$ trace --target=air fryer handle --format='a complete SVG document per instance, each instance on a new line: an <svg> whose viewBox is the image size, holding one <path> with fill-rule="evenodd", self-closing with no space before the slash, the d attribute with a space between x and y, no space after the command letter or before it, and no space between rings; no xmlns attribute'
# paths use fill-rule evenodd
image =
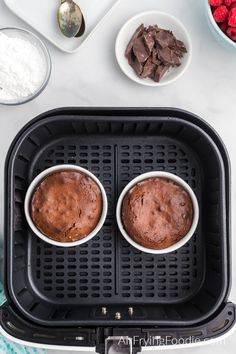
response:
<svg viewBox="0 0 236 354"><path fill-rule="evenodd" d="M135 327L128 327L124 328L120 327L108 328L101 327L95 328L58 328L38 326L22 318L8 303L4 303L0 308L0 332L11 340L16 342L23 341L25 345L34 346L34 342L39 347L51 349L60 346L65 348L69 351L70 346L76 347L83 352L83 347L90 347L92 351L96 348L96 352L102 354L120 353L127 354L136 354L142 351L145 346L148 349L157 349L161 346L167 349L174 345L181 346L186 346L190 343L197 344L204 341L208 343L212 341L216 341L229 334L236 328L236 305L230 302L222 305L217 314L210 320L206 320L206 322L200 326L183 327L155 328L145 327L141 328Z"/></svg>
<svg viewBox="0 0 236 354"><path fill-rule="evenodd" d="M163 329L157 328L144 328L139 330L131 329L114 328L112 336L107 337L105 340L105 346L101 345L96 348L98 353L103 354L119 353L128 354L135 354L143 351L144 347L149 350L151 349L156 350L160 347L168 349L174 345L176 348L186 346L193 343L196 345L201 342L209 343L214 342L220 339L223 339L223 336L229 335L236 327L235 325L236 321L236 306L230 302L223 305L216 316L210 320L206 321L204 325L178 328L167 328Z"/></svg>

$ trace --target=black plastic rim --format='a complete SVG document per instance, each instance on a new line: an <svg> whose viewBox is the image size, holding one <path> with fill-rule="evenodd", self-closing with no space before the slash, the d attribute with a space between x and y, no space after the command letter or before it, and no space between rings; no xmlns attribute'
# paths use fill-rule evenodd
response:
<svg viewBox="0 0 236 354"><path fill-rule="evenodd" d="M68 108L51 111L39 116L24 127L19 133L12 144L7 157L5 170L6 176L6 190L9 191L9 169L12 163L13 155L18 149L19 142L23 140L28 130L32 127L46 122L47 118L65 116L71 117L76 116L94 116L93 120L107 120L106 116L111 117L111 122L122 122L125 118L131 122L142 121L144 116L147 122L151 121L157 117L163 117L167 120L173 118L177 121L182 119L193 124L208 135L219 152L223 163L226 185L225 183L226 213L228 216L226 226L226 246L224 255L222 260L225 266L224 285L221 290L221 294L215 307L211 309L211 312L207 312L198 317L197 322L201 321L213 314L222 303L226 301L230 287L230 210L230 167L228 155L222 142L214 130L203 121L190 113L179 110L165 108L157 109L104 109ZM12 262L13 258L9 248L8 240L7 236L9 232L9 224L6 222L5 237L7 253L5 259L5 272L6 276L5 281L5 287L8 297L9 302L17 302L14 292L10 284L8 264ZM119 321L119 325L134 325L134 323L152 324L156 321L147 318L144 322L141 318L132 320ZM182 322L171 320L172 325L177 325L183 324L187 326L197 321L186 320ZM8 209L9 205L7 195L5 197L5 215L8 219L9 211ZM100 325L104 322L103 318L93 319L92 324L96 325ZM35 321L37 318L28 314L22 307L21 311L28 317ZM107 325L112 325L118 323L108 318ZM51 325L59 325L59 322L55 321ZM47 323L39 320L38 323L45 324ZM88 321L86 320L80 322L85 324ZM75 321L71 325L79 322Z"/></svg>

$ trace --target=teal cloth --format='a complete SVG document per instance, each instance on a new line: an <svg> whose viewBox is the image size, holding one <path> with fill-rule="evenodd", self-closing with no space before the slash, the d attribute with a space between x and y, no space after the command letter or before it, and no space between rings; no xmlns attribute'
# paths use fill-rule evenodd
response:
<svg viewBox="0 0 236 354"><path fill-rule="evenodd" d="M16 343L12 342L8 340L4 337L0 335L0 354L44 354L47 352L43 349L39 349L26 347ZM2 286L0 283L0 306L5 300L4 291Z"/></svg>

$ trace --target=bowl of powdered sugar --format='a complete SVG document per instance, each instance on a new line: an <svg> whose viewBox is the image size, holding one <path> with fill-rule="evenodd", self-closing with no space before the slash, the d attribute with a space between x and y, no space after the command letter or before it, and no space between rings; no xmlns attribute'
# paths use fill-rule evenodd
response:
<svg viewBox="0 0 236 354"><path fill-rule="evenodd" d="M51 61L49 53L45 45L37 36L26 30L15 28L2 28L0 31L0 104L13 105L21 104L31 100L40 94L46 86L49 80L51 72Z"/></svg>

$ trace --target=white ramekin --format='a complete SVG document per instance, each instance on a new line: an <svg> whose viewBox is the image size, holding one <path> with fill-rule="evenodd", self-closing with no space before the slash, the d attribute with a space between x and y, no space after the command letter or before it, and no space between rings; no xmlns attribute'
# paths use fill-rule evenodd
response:
<svg viewBox="0 0 236 354"><path fill-rule="evenodd" d="M44 241L55 246L68 247L77 246L89 241L91 239L97 234L102 227L105 221L107 213L107 208L108 206L106 193L102 184L94 174L87 170L81 167L73 165L67 164L60 165L54 166L45 170L38 175L31 183L28 188L25 198L24 205L25 215L28 223L32 231L40 238ZM42 233L35 225L31 217L30 209L32 196L36 188L43 179L47 176L53 173L60 171L67 171L69 170L74 171L78 171L82 172L92 178L96 182L100 189L102 194L103 204L103 208L101 216L99 221L97 225L93 231L88 235L82 239L77 241L69 242L61 242L51 239Z"/></svg>
<svg viewBox="0 0 236 354"><path fill-rule="evenodd" d="M178 249L188 242L193 235L196 229L198 223L199 217L199 207L197 199L193 191L189 185L181 178L171 173L160 171L153 171L146 173L142 174L135 178L130 182L125 187L119 197L116 210L116 216L119 229L121 233L128 242L133 246L141 251L148 253L155 254L163 254L172 252ZM147 248L139 244L132 239L128 234L125 229L123 225L121 216L123 199L128 191L135 185L139 182L154 177L167 178L177 183L185 189L188 193L192 201L193 207L193 219L191 227L188 233L180 240L171 246L164 249L158 250Z"/></svg>
<svg viewBox="0 0 236 354"><path fill-rule="evenodd" d="M140 13L128 20L122 27L117 36L115 47L115 52L118 64L125 75L137 83L148 86L157 87L163 86L172 83L181 77L187 70L190 64L192 56L192 43L188 32L184 25L177 18L170 14L154 10ZM129 42L135 31L142 23L144 26L157 25L162 28L173 31L173 32L177 39L183 41L187 49L187 51L181 60L181 66L170 69L162 78L160 82L156 82L149 78L140 78L129 64L127 59L125 56L125 51Z"/></svg>

